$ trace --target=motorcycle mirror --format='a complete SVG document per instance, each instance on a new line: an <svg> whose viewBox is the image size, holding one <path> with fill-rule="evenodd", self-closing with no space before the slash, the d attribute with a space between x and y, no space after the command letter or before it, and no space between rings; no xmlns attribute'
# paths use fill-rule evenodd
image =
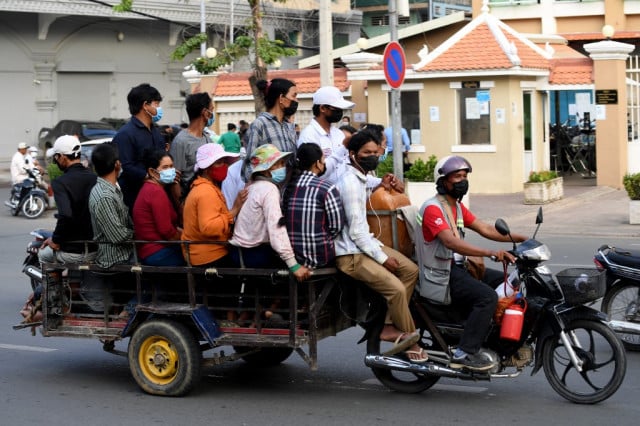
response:
<svg viewBox="0 0 640 426"><path fill-rule="evenodd" d="M539 207L536 218L536 220L535 224L538 225L542 223L543 223L543 218L542 207Z"/></svg>
<svg viewBox="0 0 640 426"><path fill-rule="evenodd" d="M500 218L496 220L495 225L496 230L502 235L505 236L510 234L510 230L508 224L501 218Z"/></svg>

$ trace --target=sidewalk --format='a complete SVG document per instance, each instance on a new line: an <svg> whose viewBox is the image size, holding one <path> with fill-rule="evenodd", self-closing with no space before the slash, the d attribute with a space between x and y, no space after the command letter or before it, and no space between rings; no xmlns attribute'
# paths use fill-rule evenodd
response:
<svg viewBox="0 0 640 426"><path fill-rule="evenodd" d="M594 181L590 179L582 179L579 175L565 176L564 183L564 199L542 206L544 222L540 229L540 234L555 235L584 235L610 237L640 237L640 225L630 225L628 218L628 197L625 191L602 186L594 186ZM525 234L534 229L535 219L539 206L523 204L524 197L522 192L512 194L488 195L470 193L471 210L477 217L490 223L494 223L496 219L500 217L506 220L511 229Z"/></svg>

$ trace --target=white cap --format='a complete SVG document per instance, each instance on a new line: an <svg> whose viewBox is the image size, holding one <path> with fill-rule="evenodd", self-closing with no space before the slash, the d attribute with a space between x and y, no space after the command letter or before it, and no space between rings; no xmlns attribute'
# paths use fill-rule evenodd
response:
<svg viewBox="0 0 640 426"><path fill-rule="evenodd" d="M20 149L27 149L27 144L25 142L21 142L19 143L17 148Z"/></svg>
<svg viewBox="0 0 640 426"><path fill-rule="evenodd" d="M73 155L79 153L81 148L80 143L77 137L69 135L64 135L57 138L55 142L53 147L47 150L46 155L47 157L51 157L56 154L69 155Z"/></svg>
<svg viewBox="0 0 640 426"><path fill-rule="evenodd" d="M28 152L38 152L38 148L34 146L32 146L28 148Z"/></svg>
<svg viewBox="0 0 640 426"><path fill-rule="evenodd" d="M355 104L344 99L340 91L337 87L333 86L325 86L320 88L314 93L313 98L313 105L328 105L340 109L349 109L353 108Z"/></svg>

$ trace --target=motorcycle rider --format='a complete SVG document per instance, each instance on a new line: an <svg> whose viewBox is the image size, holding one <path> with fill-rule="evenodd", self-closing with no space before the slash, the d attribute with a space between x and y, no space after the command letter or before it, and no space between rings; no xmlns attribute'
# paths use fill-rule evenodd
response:
<svg viewBox="0 0 640 426"><path fill-rule="evenodd" d="M12 185L16 185L22 183L28 176L26 169L31 169L33 165L30 160L30 156L27 155L27 150L28 146L25 142L18 143L17 152L13 155L10 168L11 172Z"/></svg>
<svg viewBox="0 0 640 426"><path fill-rule="evenodd" d="M464 241L464 228L470 228L491 241L510 242L509 237L500 235L493 226L476 218L461 201L468 190L468 175L472 170L470 163L461 156L449 156L440 160L435 167L435 176L437 195L426 201L420 209L418 217L420 228L416 230L416 240L418 259L421 270L419 287L422 294L427 286L449 287L450 301L455 307L468 314L463 334L450 364L450 368L464 368L476 371L484 371L492 368L493 364L479 353L483 342L489 331L492 317L496 308L498 297L494 289L504 281L504 272L486 268L482 281L472 277L465 267L466 256L476 256L489 257L497 261L513 263L515 258L505 250L492 250L479 247ZM519 234L510 234L516 242L523 242L527 238Z"/></svg>

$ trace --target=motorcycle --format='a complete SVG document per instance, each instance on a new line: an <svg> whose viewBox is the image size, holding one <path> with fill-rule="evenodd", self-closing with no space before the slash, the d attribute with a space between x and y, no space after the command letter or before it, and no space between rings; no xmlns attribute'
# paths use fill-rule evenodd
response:
<svg viewBox="0 0 640 426"><path fill-rule="evenodd" d="M575 403L592 404L602 401L613 395L622 383L626 370L626 354L620 340L607 324L604 314L582 304L602 296L604 274L596 270L582 269L590 274L586 280L579 274L575 276L558 274L554 277L549 268L541 263L550 259L549 247L534 239L542 221L542 211L539 209L536 221L537 227L532 238L517 245L512 238L517 280L519 284L518 292L505 313L504 324L508 310L520 312L521 327L519 336L501 337L501 327L494 321L483 345L482 355L493 363L493 368L483 372L451 368L449 364L464 328L463 318L449 306L439 305L414 295L411 303L414 319L421 334L420 345L428 352L429 360L420 364L412 362L401 354L390 356L384 354L386 342L381 342L380 333L384 324L384 312L371 321L363 339L367 341L367 353L365 363L382 383L391 389L411 393L421 392L431 387L442 377L476 381L517 377L526 366L533 365L532 375L542 368L551 387L564 398ZM509 226L501 219L497 219L495 227L503 235L510 235Z"/></svg>
<svg viewBox="0 0 640 426"><path fill-rule="evenodd" d="M29 176L21 183L13 185L11 192L10 199L4 203L9 207L13 215L16 216L21 212L26 217L30 219L35 219L41 216L49 205L48 193L41 188L43 184L42 177L38 169L25 169Z"/></svg>
<svg viewBox="0 0 640 426"><path fill-rule="evenodd" d="M35 292L37 288L41 285L43 277L38 255L39 250L41 249L44 242L47 238L51 237L52 232L44 229L36 229L30 232L30 233L34 238L27 246L26 250L27 254L23 262L23 268L22 272L26 274L30 279L31 289Z"/></svg>
<svg viewBox="0 0 640 426"><path fill-rule="evenodd" d="M602 302L601 309L609 318L610 325L617 333L626 349L640 352L640 251L604 245L598 248L593 260L598 270L606 272L606 292Z"/></svg>

